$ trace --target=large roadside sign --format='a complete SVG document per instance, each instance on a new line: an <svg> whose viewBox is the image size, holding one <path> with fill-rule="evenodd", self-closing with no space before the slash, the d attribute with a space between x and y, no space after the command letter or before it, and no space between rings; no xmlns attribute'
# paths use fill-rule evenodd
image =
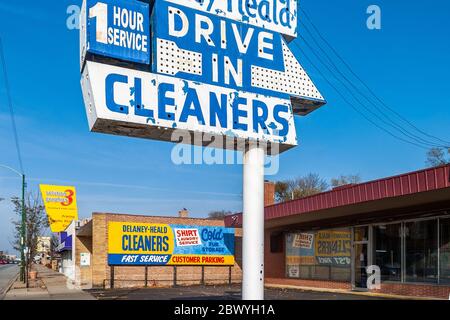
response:
<svg viewBox="0 0 450 320"><path fill-rule="evenodd" d="M62 186L48 185L40 184L40 190L44 205L48 218L50 228L53 233L65 231L72 221L78 219L78 214L76 196L76 189L72 186Z"/></svg>
<svg viewBox="0 0 450 320"><path fill-rule="evenodd" d="M188 134L198 133L232 139L237 143L223 144L224 148L240 150L241 142L252 140L278 146L279 153L297 145L294 114L305 114L323 105L325 100L289 48L288 42L297 36L297 0L225 0L154 0L149 4L135 0L85 0L82 7L81 46L82 89L91 131L169 141L173 141L172 133L176 130ZM195 139L191 142L204 144L203 140Z"/></svg>

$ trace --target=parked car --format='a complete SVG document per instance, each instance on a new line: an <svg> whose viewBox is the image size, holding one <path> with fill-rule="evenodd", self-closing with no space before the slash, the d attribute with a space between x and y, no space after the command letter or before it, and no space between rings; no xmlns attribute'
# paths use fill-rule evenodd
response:
<svg viewBox="0 0 450 320"><path fill-rule="evenodd" d="M7 263L7 261L3 259L0 259L0 265L8 264Z"/></svg>

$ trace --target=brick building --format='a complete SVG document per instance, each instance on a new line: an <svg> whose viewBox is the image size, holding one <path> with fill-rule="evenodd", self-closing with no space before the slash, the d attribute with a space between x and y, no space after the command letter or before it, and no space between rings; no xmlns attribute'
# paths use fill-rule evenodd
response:
<svg viewBox="0 0 450 320"><path fill-rule="evenodd" d="M170 224L192 226L210 226L225 227L224 220L189 218L189 212L185 208L180 210L177 217L154 216L102 213L93 213L92 218L81 221L73 221L66 230L60 234L60 243L58 250L61 254L61 262L60 271L73 281L85 287L132 287L207 284L240 283L242 276L241 264L242 232L241 228L234 228L234 265L228 266L193 265L189 266L113 266L108 263L108 223L117 222L161 224ZM264 201L266 206L274 203L275 184L266 181Z"/></svg>
<svg viewBox="0 0 450 320"><path fill-rule="evenodd" d="M142 287L205 284L216 284L235 283L241 281L241 229L235 229L234 245L235 249L235 263L231 266L192 265L174 266L113 266L108 263L108 224L115 222L199 226L224 227L224 220L189 218L187 210L183 209L179 213L179 217L147 216L121 214L93 213L92 219L81 224L74 223L74 235L70 239L73 243L65 248L70 247L72 260L67 263L65 269L69 270L66 274L80 285L86 287Z"/></svg>
<svg viewBox="0 0 450 320"><path fill-rule="evenodd" d="M438 167L359 184L340 187L327 192L296 200L265 206L265 283L311 287L367 291L368 278L374 271L374 267L379 268L381 280L381 289L371 289L376 292L448 299L450 294L450 165ZM241 227L242 214L236 214L225 218L226 226Z"/></svg>

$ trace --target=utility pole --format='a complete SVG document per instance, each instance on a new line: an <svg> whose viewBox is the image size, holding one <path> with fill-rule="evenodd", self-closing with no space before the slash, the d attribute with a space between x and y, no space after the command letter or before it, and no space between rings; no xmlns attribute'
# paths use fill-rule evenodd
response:
<svg viewBox="0 0 450 320"><path fill-rule="evenodd" d="M2 39L0 37L0 56L3 69L3 73L5 81L5 85L11 117L11 119L14 135L21 173L10 167L4 165L0 165L0 166L8 169L14 172L22 177L22 212L21 235L20 239L21 249L21 268L20 277L21 281L25 281L28 288L28 278L25 271L25 261L26 259L24 249L25 249L26 233L26 227L25 194L25 178L19 144L17 133L16 124L15 120L11 95L10 91L9 84L5 59L3 49Z"/></svg>
<svg viewBox="0 0 450 320"><path fill-rule="evenodd" d="M20 280L26 283L28 288L28 284L26 270L26 257L25 253L26 241L26 220L25 199L25 174L22 174L22 199L21 204L22 202L21 208L22 206L21 233L21 265Z"/></svg>
<svg viewBox="0 0 450 320"><path fill-rule="evenodd" d="M25 199L26 183L25 178L25 174L18 171L6 165L0 164L0 167L7 169L19 175L22 179L22 197L21 201L22 213L21 219L20 240L21 262L20 277L20 281L27 283L28 288L28 284L25 265L26 267L25 243L26 245L26 220Z"/></svg>

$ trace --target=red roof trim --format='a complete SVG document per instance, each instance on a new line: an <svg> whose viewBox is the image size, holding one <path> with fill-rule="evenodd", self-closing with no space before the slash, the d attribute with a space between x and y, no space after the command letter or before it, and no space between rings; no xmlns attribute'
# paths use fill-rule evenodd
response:
<svg viewBox="0 0 450 320"><path fill-rule="evenodd" d="M349 186L336 189L300 199L280 203L265 207L265 218L266 220L311 212L326 209L388 198L408 195L428 191L450 187L450 164L438 167L425 169L408 173ZM242 214L240 213L225 217L225 226L242 226Z"/></svg>

